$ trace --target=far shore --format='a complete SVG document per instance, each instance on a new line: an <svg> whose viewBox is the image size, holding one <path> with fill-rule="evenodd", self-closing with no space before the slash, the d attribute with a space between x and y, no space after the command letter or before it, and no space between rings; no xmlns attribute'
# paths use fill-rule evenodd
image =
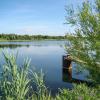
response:
<svg viewBox="0 0 100 100"><path fill-rule="evenodd" d="M0 40L0 42L26 42L39 41L49 41L47 40L54 41L62 41L67 39L35 39L33 40Z"/></svg>

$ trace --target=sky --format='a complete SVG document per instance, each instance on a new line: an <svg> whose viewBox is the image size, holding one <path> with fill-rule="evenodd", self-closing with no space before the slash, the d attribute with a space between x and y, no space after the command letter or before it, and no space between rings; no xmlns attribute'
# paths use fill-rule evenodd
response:
<svg viewBox="0 0 100 100"><path fill-rule="evenodd" d="M65 7L66 5L70 6L71 4L75 7L77 7L77 5L79 5L85 0L0 0L0 33L4 33L8 34L11 33L22 34L39 35L37 34L46 35L64 35L68 32L69 32L73 31L72 27L64 24L65 22L65 18L66 14Z"/></svg>

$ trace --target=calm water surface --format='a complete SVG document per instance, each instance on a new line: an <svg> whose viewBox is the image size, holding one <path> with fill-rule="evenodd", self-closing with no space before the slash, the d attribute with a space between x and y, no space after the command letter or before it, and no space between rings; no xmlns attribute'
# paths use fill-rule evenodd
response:
<svg viewBox="0 0 100 100"><path fill-rule="evenodd" d="M51 93L56 93L58 90L58 88L72 88L72 84L70 80L72 78L79 79L83 80L86 79L86 75L89 73L87 72L84 73L88 73L86 74L83 73L85 72L81 72L80 74L76 74L76 65L77 64L73 63L72 74L70 72L69 74L65 71L63 70L62 61L62 56L66 54L66 51L64 49L64 45L68 43L65 41L34 41L32 42L0 42L0 48L5 50L6 51L10 52L8 53L12 53L16 54L18 51L18 56L17 63L19 64L23 64L24 59L28 57L29 58L31 59L31 64L30 69L37 69L35 70L40 71L42 69L45 74L45 83L48 88L53 92ZM2 56L0 57L0 63L2 67L3 61L4 63Z"/></svg>

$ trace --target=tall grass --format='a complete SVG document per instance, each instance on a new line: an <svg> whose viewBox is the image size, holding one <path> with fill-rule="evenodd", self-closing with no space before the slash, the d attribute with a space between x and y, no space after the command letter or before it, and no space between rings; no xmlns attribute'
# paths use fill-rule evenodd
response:
<svg viewBox="0 0 100 100"><path fill-rule="evenodd" d="M29 90L29 85L28 85L30 81L30 79L28 77L28 70L30 62L28 59L26 59L22 67L19 68L17 64L16 63L16 57L14 55L10 55L3 53L5 60L5 66L4 64L2 74L1 78L2 76L1 83L1 89L0 87L3 97L2 95L2 100L17 100L15 99L20 100L25 100L25 98Z"/></svg>
<svg viewBox="0 0 100 100"><path fill-rule="evenodd" d="M52 97L52 96L45 85L44 79L44 75L42 71L42 70L38 73L37 73L33 71L30 72L29 69L30 64L30 60L28 59L25 60L22 66L19 67L16 62L17 59L18 58L11 54L3 53L4 58L5 60L5 64L3 66L2 75L0 77L1 77L0 82L0 100L99 100L100 98L99 92L100 92L99 88L98 90L94 88L90 88L83 84L77 85L74 86L74 89L70 90L66 89L59 90L59 94L58 92L55 97ZM29 83L35 83L36 87L36 91L35 92L34 88L30 88L33 86ZM31 74L31 78L27 77Z"/></svg>
<svg viewBox="0 0 100 100"><path fill-rule="evenodd" d="M39 73L33 72L32 73L32 77L33 75L32 80L35 84L37 89L33 95L32 96L32 100L52 100L52 97L50 93L44 83L45 83L44 80L44 75L42 71L42 69Z"/></svg>

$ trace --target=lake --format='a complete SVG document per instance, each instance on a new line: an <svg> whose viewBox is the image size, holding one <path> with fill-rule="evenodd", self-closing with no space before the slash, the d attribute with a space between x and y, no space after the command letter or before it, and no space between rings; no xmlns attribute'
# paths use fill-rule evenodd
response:
<svg viewBox="0 0 100 100"><path fill-rule="evenodd" d="M45 78L44 76L46 86L50 89L52 93L56 93L58 90L58 88L67 88L71 89L73 87L72 82L72 78L79 80L86 80L86 77L89 73L87 71L83 71L83 72L77 74L76 71L76 66L78 65L73 62L72 65L72 71L70 72L69 73L64 70L63 69L62 58L64 54L65 56L67 52L64 49L65 43L67 46L68 42L66 41L60 41L48 40L42 41L42 40L40 41L24 42L0 42L0 48L7 52L12 53L16 55L17 51L18 52L17 63L20 65L22 65L25 58L27 58L27 57L31 59L31 64L30 69L35 69L36 71L40 71L42 69L45 74ZM5 62L4 61L1 54L0 65L3 66L1 65ZM2 68L0 66L0 68L2 72Z"/></svg>

